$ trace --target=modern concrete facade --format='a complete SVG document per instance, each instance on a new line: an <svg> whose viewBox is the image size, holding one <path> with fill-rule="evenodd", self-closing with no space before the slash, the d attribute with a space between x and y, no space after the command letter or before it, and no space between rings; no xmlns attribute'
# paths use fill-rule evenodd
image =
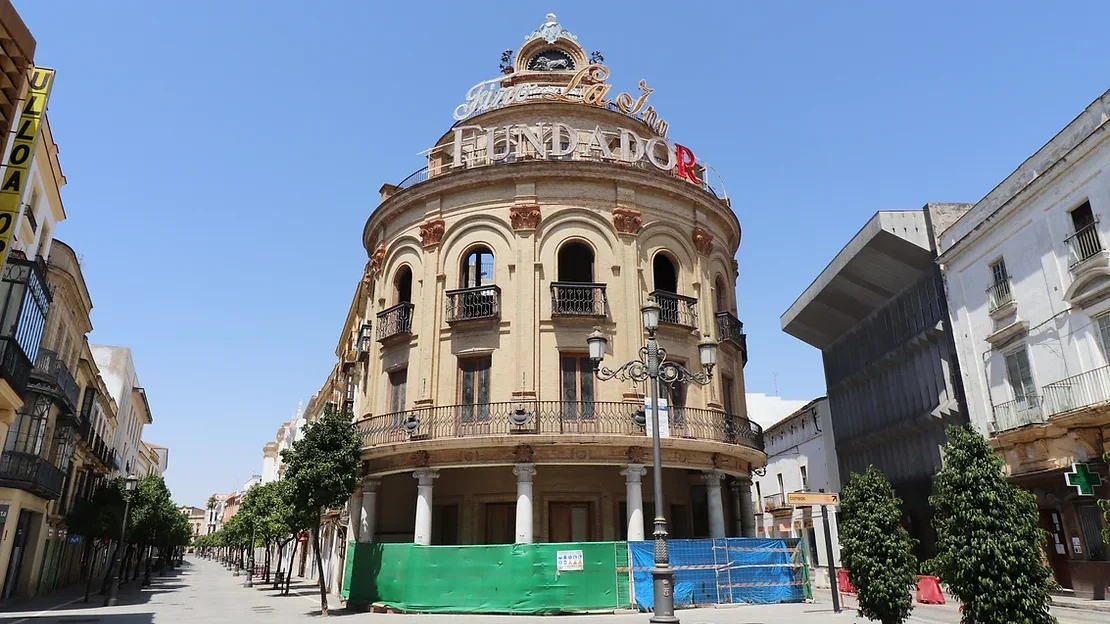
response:
<svg viewBox="0 0 1110 624"><path fill-rule="evenodd" d="M754 476L753 502L757 513L755 517L756 535L760 537L788 537L801 538L805 545L812 578L818 585L829 586L828 559L821 506L791 507L786 500L786 494L793 492L839 492L841 485L828 399L822 397L812 401L764 430L768 464L763 472ZM832 538L834 563L839 567L839 545L835 509L829 509L829 527Z"/></svg>
<svg viewBox="0 0 1110 624"><path fill-rule="evenodd" d="M948 285L949 306L958 346L971 419L1003 456L1011 480L1036 494L1043 528L1050 534L1045 553L1058 583L1088 596L1110 576L1110 550L1100 534L1106 525L1095 499L1110 498L1110 473L1100 455L1110 450L1110 253L1107 246L1110 211L1110 95L1107 91L942 234L939 259ZM1065 476L1080 466L1091 488L1076 488Z"/></svg>
<svg viewBox="0 0 1110 624"><path fill-rule="evenodd" d="M936 236L971 207L965 204L928 204L921 210L879 212L859 231L780 319L783 330L822 351L833 434L835 438L840 478L846 482L852 473L862 472L872 465L881 470L901 497L910 533L919 541L919 555L931 556L935 542L928 499L936 471L940 468L946 426L967 422L961 380L940 271L935 262Z"/></svg>
<svg viewBox="0 0 1110 624"><path fill-rule="evenodd" d="M670 361L701 371L697 344L707 335L720 341L710 384L660 388L669 411L661 446L669 531L677 538L754 534L750 471L765 464L762 430L747 418L744 393L747 340L736 314L737 253L741 228L721 185L707 182L711 170L692 151L667 139L667 124L647 101L650 88L631 96L608 84L608 72L550 14L495 78L472 88L455 112L457 122L427 150L427 165L398 184L383 184L380 203L366 222L362 237L369 261L353 295L336 350L338 364L305 410L307 422L328 408L352 415L363 440L364 479L348 508L325 517L328 574L337 579L346 540L412 542L423 545L638 540L650 534L652 440L641 425L648 388L642 383L597 380L585 337L596 327L609 341L603 367L638 358L645 339L640 307L654 299L662 308L658 338ZM276 448L264 447L264 474L273 470Z"/></svg>

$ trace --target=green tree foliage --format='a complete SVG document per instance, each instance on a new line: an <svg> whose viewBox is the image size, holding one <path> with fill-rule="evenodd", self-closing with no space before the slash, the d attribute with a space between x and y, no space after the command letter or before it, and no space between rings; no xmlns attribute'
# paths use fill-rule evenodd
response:
<svg viewBox="0 0 1110 624"><path fill-rule="evenodd" d="M949 441L944 450L944 467L935 479L935 493L929 500L935 509L934 525L936 529L938 555L929 566L963 603L962 622L966 624L1008 624L1016 622L1038 624L1056 622L1049 612L1051 606L1049 572L1043 562L1040 543L1043 538L1034 495L1008 482L1002 472L1003 460L994 453L981 434L969 426L951 426L947 432Z"/></svg>
<svg viewBox="0 0 1110 624"><path fill-rule="evenodd" d="M871 466L865 473L852 475L841 496L839 533L842 561L851 582L858 592L859 613L865 617L887 624L899 624L906 621L913 607L913 590L916 586L917 561L912 552L914 542L901 523L901 502L884 476Z"/></svg>
<svg viewBox="0 0 1110 624"><path fill-rule="evenodd" d="M1105 521L1106 528L1102 530L1103 539L1105 543L1110 544L1110 499L1106 499L1104 500L1099 500L1097 505L1102 509ZM1110 465L1110 452L1105 452L1102 457L1103 461Z"/></svg>
<svg viewBox="0 0 1110 624"><path fill-rule="evenodd" d="M323 416L306 427L304 437L294 443L293 447L282 451L282 457L286 464L285 478L288 482L292 516L311 531L318 573L322 615L327 615L327 591L320 547L320 514L327 510L345 506L356 488L360 457L361 443L349 415L332 409L325 411Z"/></svg>

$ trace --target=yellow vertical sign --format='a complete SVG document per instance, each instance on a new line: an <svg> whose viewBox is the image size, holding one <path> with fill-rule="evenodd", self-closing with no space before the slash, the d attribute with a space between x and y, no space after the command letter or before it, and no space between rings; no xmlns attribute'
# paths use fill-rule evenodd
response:
<svg viewBox="0 0 1110 624"><path fill-rule="evenodd" d="M34 157L40 129L45 116L48 97L54 82L55 69L35 67L32 73L27 97L10 143L10 148L0 182L0 275L8 257L10 244L19 214L21 201Z"/></svg>

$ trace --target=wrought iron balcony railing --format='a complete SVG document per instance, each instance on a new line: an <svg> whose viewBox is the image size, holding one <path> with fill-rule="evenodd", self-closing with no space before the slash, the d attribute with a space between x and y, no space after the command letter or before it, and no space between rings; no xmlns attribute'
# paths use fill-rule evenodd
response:
<svg viewBox="0 0 1110 624"><path fill-rule="evenodd" d="M742 355L742 361L746 364L748 359L747 352L746 335L743 331L743 324L738 318L728 311L720 311L716 313L717 328L718 334L717 338L721 343L730 344L739 349Z"/></svg>
<svg viewBox="0 0 1110 624"><path fill-rule="evenodd" d="M414 305L405 301L384 310L377 315L377 341L382 341L394 336L411 334L411 327Z"/></svg>
<svg viewBox="0 0 1110 624"><path fill-rule="evenodd" d="M665 291L655 290L649 294L660 307L660 322L675 325L692 328L697 326L697 298L688 297Z"/></svg>
<svg viewBox="0 0 1110 624"><path fill-rule="evenodd" d="M1028 425L1046 422L1043 410L1041 397L1034 394L1024 396L1019 396L1015 400L993 406L994 428L995 434Z"/></svg>
<svg viewBox="0 0 1110 624"><path fill-rule="evenodd" d="M1110 366L1104 366L1043 386L1044 404L1044 414L1050 417L1054 415L1110 401Z"/></svg>
<svg viewBox="0 0 1110 624"><path fill-rule="evenodd" d="M988 300L989 304L989 312L993 312L1013 301L1013 297L1010 282L1006 280L994 284L987 289Z"/></svg>
<svg viewBox="0 0 1110 624"><path fill-rule="evenodd" d="M500 320L501 300L501 289L495 285L475 287L446 291L446 319L448 323L485 319Z"/></svg>
<svg viewBox="0 0 1110 624"><path fill-rule="evenodd" d="M22 397L26 391L32 368L32 364L15 340L9 337L0 337L0 376Z"/></svg>
<svg viewBox="0 0 1110 624"><path fill-rule="evenodd" d="M552 282L550 286L552 299L552 316L593 317L607 317L607 307L606 284L596 283Z"/></svg>
<svg viewBox="0 0 1110 624"><path fill-rule="evenodd" d="M580 435L621 435L646 437L645 430L633 417L644 409L641 404L619 402L525 401L439 406L373 416L357 424L364 446L422 440L505 435L552 434L573 436ZM695 408L672 409L669 431L670 437L736 444L764 451L763 431L759 425L744 418L718 411Z"/></svg>
<svg viewBox="0 0 1110 624"><path fill-rule="evenodd" d="M1103 247L1098 232L1098 220L1095 221L1079 229L1065 240L1069 250L1070 269L1102 251Z"/></svg>
<svg viewBox="0 0 1110 624"><path fill-rule="evenodd" d="M770 512L782 509L790 509L791 507L786 504L784 495L780 493L769 495L763 497L763 506L765 511Z"/></svg>
<svg viewBox="0 0 1110 624"><path fill-rule="evenodd" d="M65 363L54 351L40 348L38 354L35 365L31 373L31 379L36 391L51 395L59 399L66 410L72 414L76 413L79 398L79 390L75 380Z"/></svg>
<svg viewBox="0 0 1110 624"><path fill-rule="evenodd" d="M0 455L0 486L24 490L46 499L55 499L59 497L62 489L65 475L62 470L38 455L14 451L3 451Z"/></svg>

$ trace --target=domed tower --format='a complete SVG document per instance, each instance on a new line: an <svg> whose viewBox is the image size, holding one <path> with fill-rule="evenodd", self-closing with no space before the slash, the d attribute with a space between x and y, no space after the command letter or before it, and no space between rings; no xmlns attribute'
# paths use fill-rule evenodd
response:
<svg viewBox="0 0 1110 624"><path fill-rule="evenodd" d="M454 123L427 152L427 165L398 184L383 185L380 203L366 222L362 238L370 259L349 317L348 398L364 441L364 468L359 541L413 539L418 544L471 544L645 539L643 504L652 502L651 487L641 491L642 476L651 479L652 441L644 421L649 385L632 379L600 381L586 341L595 328L607 341L603 367L638 359L646 338L641 308L652 299L660 308L657 338L669 361L702 373L698 343L718 342L709 384L662 384L661 460L666 506L672 537L733 536L751 532L750 471L766 463L761 429L746 418L743 377L747 342L735 314L736 253L742 234L721 184L706 180L712 170L689 148L668 139L669 124L654 107L645 81L630 90L610 83L609 70L550 15L516 52L504 53L501 75L474 85L454 110Z"/></svg>

